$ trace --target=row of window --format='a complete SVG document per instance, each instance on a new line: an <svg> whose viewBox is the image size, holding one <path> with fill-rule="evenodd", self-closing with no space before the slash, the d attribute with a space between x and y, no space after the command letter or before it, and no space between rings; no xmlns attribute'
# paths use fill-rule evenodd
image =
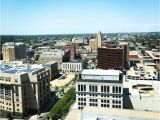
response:
<svg viewBox="0 0 160 120"><path fill-rule="evenodd" d="M101 95L102 98L121 98L121 96L113 96L105 95ZM99 95L91 94L88 96L93 97L97 97ZM86 94L81 94L83 95L79 94L77 95L80 96L86 96Z"/></svg>
<svg viewBox="0 0 160 120"><path fill-rule="evenodd" d="M82 102L78 102L79 107L81 105L82 106L86 106L86 105L85 101L84 103Z"/></svg>
<svg viewBox="0 0 160 120"><path fill-rule="evenodd" d="M84 107L82 106L86 106L86 103L79 102L78 105L80 106L77 108L81 109ZM109 108L111 106L108 104L101 104L101 107L105 107ZM112 108L121 108L121 105L112 105ZM98 104L96 103L89 103L89 106L98 106Z"/></svg>
<svg viewBox="0 0 160 120"><path fill-rule="evenodd" d="M81 64L62 64L62 69L68 69L66 70L71 69L73 69L76 70L74 69L79 70L81 69Z"/></svg>
<svg viewBox="0 0 160 120"><path fill-rule="evenodd" d="M121 89L123 88L118 86L113 86L112 89L112 93L120 93L123 91ZM89 85L89 92L98 92L98 86L96 85ZM101 92L104 93L110 93L110 86L101 86ZM78 85L78 91L85 92L86 90L86 85Z"/></svg>
<svg viewBox="0 0 160 120"><path fill-rule="evenodd" d="M121 100L112 100L112 103L115 104L121 104ZM110 103L111 100L101 99L101 103ZM89 102L98 102L98 99L89 99ZM82 102L87 100L85 99L87 98L78 98L78 101L82 101Z"/></svg>
<svg viewBox="0 0 160 120"><path fill-rule="evenodd" d="M7 82L11 82L11 78L9 77L4 77L0 76L0 80L3 81L5 80ZM19 81L16 79L13 81L17 83Z"/></svg>

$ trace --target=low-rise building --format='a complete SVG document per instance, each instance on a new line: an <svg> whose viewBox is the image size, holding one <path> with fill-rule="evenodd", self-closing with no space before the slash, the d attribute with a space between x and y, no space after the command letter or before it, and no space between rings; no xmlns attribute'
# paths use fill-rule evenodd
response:
<svg viewBox="0 0 160 120"><path fill-rule="evenodd" d="M75 37L72 39L72 43L77 44L84 44L85 40L83 37Z"/></svg>
<svg viewBox="0 0 160 120"><path fill-rule="evenodd" d="M156 64L160 64L160 51L145 51L145 53L149 55L154 61Z"/></svg>
<svg viewBox="0 0 160 120"><path fill-rule="evenodd" d="M76 102L78 109L81 109L85 107L86 106L105 107L106 108L117 108L122 109L123 107L123 75L121 71L117 70L108 70L94 69L92 70L88 69L82 71L79 77L79 80L77 80L76 85Z"/></svg>
<svg viewBox="0 0 160 120"><path fill-rule="evenodd" d="M126 109L130 109L146 111L160 112L160 86L160 81L156 80L151 80L147 79L143 80L135 79L128 79L128 77L126 76L123 83L124 91L124 108Z"/></svg>
<svg viewBox="0 0 160 120"><path fill-rule="evenodd" d="M126 79L131 80L158 80L158 74L156 70L153 66L147 66L143 64L139 63L136 63L136 66L132 67L128 70L126 75Z"/></svg>
<svg viewBox="0 0 160 120"><path fill-rule="evenodd" d="M67 62L62 63L62 72L64 73L68 73L72 72L77 73L83 70L86 66L86 62L83 60L73 60L75 61Z"/></svg>
<svg viewBox="0 0 160 120"><path fill-rule="evenodd" d="M52 49L48 51L45 51L41 52L38 60L38 63L43 64L53 61L56 61L58 63L58 67L61 71L61 66L62 62L66 62L69 61L70 57L70 55L69 50L65 49L59 50L61 49Z"/></svg>

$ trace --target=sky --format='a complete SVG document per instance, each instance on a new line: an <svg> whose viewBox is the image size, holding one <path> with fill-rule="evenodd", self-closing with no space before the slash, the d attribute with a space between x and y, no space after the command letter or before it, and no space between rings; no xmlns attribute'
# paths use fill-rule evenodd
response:
<svg viewBox="0 0 160 120"><path fill-rule="evenodd" d="M30 34L34 35L39 34L66 34L87 33L95 33L99 31L103 33L122 32L149 32L160 31L160 0L0 0L0 34L11 35L28 35Z"/></svg>

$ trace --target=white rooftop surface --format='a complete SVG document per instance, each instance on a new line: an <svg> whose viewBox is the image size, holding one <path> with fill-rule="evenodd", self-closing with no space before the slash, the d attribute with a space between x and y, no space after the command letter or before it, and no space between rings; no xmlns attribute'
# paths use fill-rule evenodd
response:
<svg viewBox="0 0 160 120"><path fill-rule="evenodd" d="M157 57L152 54L156 54L159 55L160 53L160 52L156 52L148 51L144 51L151 57L153 58L151 59L156 59L160 60L160 57Z"/></svg>
<svg viewBox="0 0 160 120"><path fill-rule="evenodd" d="M145 110L156 111L160 112L160 86L159 88L160 84L160 81L144 80L125 80L125 78L123 82L123 86L126 90L127 87L129 90L129 94L130 92L129 98L131 102L134 109L137 110ZM151 89L140 89L143 88L153 88L153 90ZM139 87L133 88L133 86L138 86L139 84ZM142 90L144 91L141 91Z"/></svg>
<svg viewBox="0 0 160 120"><path fill-rule="evenodd" d="M121 109L115 109L105 108L89 107L85 107L82 111L73 109L71 110L65 120L75 120L73 119L78 120L97 120L98 117L99 119L100 120L160 120L160 113L156 112L140 111L133 110Z"/></svg>
<svg viewBox="0 0 160 120"><path fill-rule="evenodd" d="M42 68L44 67L40 64L39 65L37 64L31 64L33 65L29 64L23 64L23 61L0 61L0 73L4 73L15 74L20 74L32 72L36 71Z"/></svg>
<svg viewBox="0 0 160 120"><path fill-rule="evenodd" d="M86 69L84 70L83 70L81 74L84 75L107 75L105 76L113 75L120 76L118 75L122 72L118 70L109 70L95 69Z"/></svg>

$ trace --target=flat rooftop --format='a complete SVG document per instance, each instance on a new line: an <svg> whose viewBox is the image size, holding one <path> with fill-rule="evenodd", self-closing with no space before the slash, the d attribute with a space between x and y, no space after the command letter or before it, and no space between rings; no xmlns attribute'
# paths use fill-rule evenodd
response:
<svg viewBox="0 0 160 120"><path fill-rule="evenodd" d="M84 75L98 75L102 76L100 75L104 76L102 75L109 76L113 76L114 75L119 76L120 73L123 73L119 70L109 70L95 69L87 69L83 70L81 74Z"/></svg>
<svg viewBox="0 0 160 120"><path fill-rule="evenodd" d="M0 72L3 73L16 74L28 73L33 72L38 70L40 68L35 68L21 69L9 69L5 70L0 67Z"/></svg>
<svg viewBox="0 0 160 120"><path fill-rule="evenodd" d="M97 118L101 118L101 116L104 120L106 118L108 120L108 119L117 120L125 120L123 119L132 120L160 120L160 113L156 112L140 111L132 110L122 109L106 108L90 107L85 107L82 111L73 109L70 111L65 120L74 120L76 117L76 120L97 120Z"/></svg>
<svg viewBox="0 0 160 120"><path fill-rule="evenodd" d="M146 51L145 52L153 59L155 59L160 60L160 57L157 57L160 56L160 53L158 52ZM157 56L155 56L156 54Z"/></svg>
<svg viewBox="0 0 160 120"><path fill-rule="evenodd" d="M4 61L0 61L0 73L4 73L15 74L20 74L33 72L38 70L44 67L41 66L43 65L31 64L23 64L23 62L21 61L7 61L9 62Z"/></svg>

